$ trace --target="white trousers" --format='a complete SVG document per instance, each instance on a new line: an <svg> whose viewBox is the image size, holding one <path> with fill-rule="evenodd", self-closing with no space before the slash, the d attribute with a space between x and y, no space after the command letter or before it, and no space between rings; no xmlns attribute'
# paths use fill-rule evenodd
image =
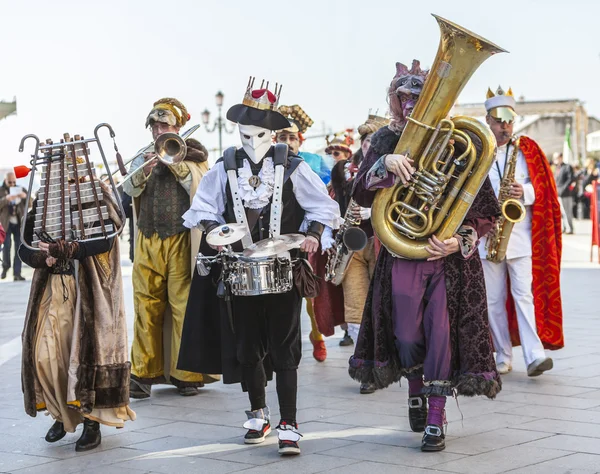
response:
<svg viewBox="0 0 600 474"><path fill-rule="evenodd" d="M536 330L535 313L532 289L532 263L531 256L526 256L503 261L497 264L484 259L482 261L485 278L488 307L489 321L494 345L497 353L496 364L504 363L511 364L512 358L512 346L509 332L508 319L506 308L507 290L507 272L510 279L511 292L515 303L518 327L525 362L527 366L540 357L545 357L544 349Z"/></svg>

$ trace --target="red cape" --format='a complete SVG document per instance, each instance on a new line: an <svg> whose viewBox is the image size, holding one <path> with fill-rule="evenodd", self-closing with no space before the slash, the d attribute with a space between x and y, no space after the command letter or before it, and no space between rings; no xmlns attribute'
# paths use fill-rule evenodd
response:
<svg viewBox="0 0 600 474"><path fill-rule="evenodd" d="M535 191L535 201L532 207L532 249L533 291L537 332L545 348L552 350L561 349L564 345L562 307L560 288L560 270L562 247L562 233L561 214L554 177L547 159L540 147L529 137L520 137L520 148L526 160L531 181ZM520 345L514 302L509 291L507 305L510 332L513 346Z"/></svg>
<svg viewBox="0 0 600 474"><path fill-rule="evenodd" d="M328 258L326 253L322 255L320 247L317 252L309 255L309 260L314 272L319 278L318 283L319 289L319 293L317 297L313 298L313 307L316 322L320 333L326 336L332 336L335 331L335 327L344 323L344 299L342 286L336 286L330 282L325 282L325 266Z"/></svg>

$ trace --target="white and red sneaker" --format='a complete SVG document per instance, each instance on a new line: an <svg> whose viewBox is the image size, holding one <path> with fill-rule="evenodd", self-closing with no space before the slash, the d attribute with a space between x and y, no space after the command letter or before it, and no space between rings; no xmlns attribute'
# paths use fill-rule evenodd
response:
<svg viewBox="0 0 600 474"><path fill-rule="evenodd" d="M302 436L298 431L298 427L297 423L290 424L284 421L281 421L277 428L279 439L279 454L284 455L297 455L301 453L298 442Z"/></svg>
<svg viewBox="0 0 600 474"><path fill-rule="evenodd" d="M248 416L248 420L244 423L243 427L249 430L244 437L244 444L259 444L265 441L266 436L271 433L271 427L269 417L269 409L267 407L253 411L246 411L246 415Z"/></svg>

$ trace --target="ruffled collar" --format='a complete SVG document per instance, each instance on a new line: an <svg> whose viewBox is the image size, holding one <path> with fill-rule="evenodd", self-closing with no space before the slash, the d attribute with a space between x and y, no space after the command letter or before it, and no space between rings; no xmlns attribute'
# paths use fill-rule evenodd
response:
<svg viewBox="0 0 600 474"><path fill-rule="evenodd" d="M248 160L243 160L243 167L238 169L238 191L240 196L243 201L245 207L253 209L261 209L270 203L271 196L273 195L275 174L273 161L272 157L264 157L262 167L258 174L261 183L256 189L251 186L248 179L253 175L250 164Z"/></svg>

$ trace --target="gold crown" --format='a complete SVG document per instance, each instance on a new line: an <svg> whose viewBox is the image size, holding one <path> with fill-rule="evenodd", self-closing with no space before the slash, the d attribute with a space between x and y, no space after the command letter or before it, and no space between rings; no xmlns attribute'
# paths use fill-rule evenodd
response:
<svg viewBox="0 0 600 474"><path fill-rule="evenodd" d="M260 88L256 90L253 90L255 79L255 77L250 76L242 103L247 106L262 110L270 110L275 111L277 110L282 87L276 83L274 92L270 92L268 88L269 86L268 80L265 87L265 82L263 78Z"/></svg>
<svg viewBox="0 0 600 474"><path fill-rule="evenodd" d="M496 96L500 95L504 95L512 97L514 97L513 94L512 89L510 86L507 92L503 92L505 91L500 87L502 86L498 86L498 88L495 95L489 87L487 92L486 99L489 99Z"/></svg>

